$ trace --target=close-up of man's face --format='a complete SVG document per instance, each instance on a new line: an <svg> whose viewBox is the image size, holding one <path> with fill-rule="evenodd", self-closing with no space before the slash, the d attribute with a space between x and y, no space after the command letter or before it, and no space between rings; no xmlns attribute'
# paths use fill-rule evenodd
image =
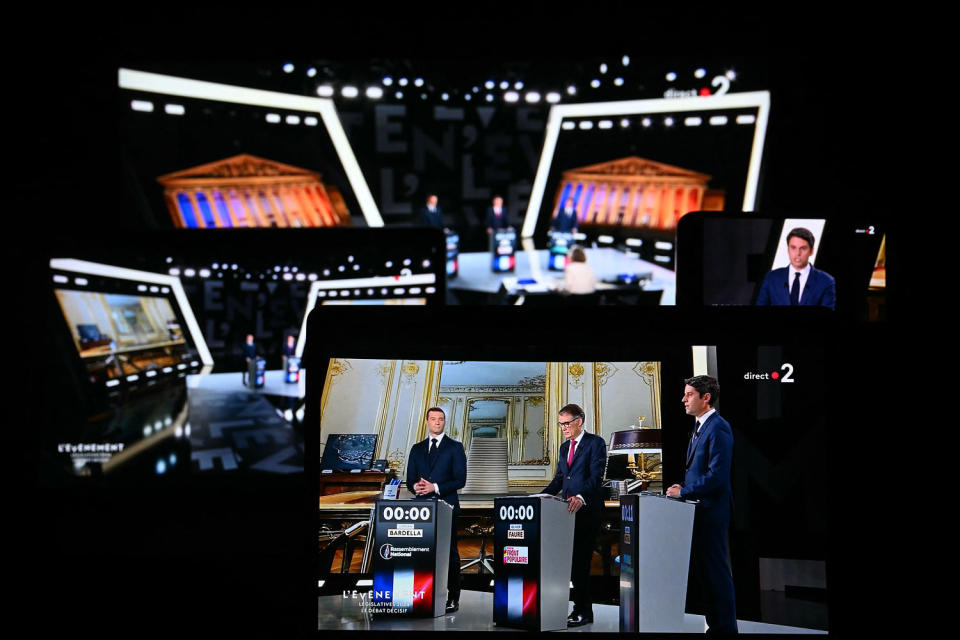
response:
<svg viewBox="0 0 960 640"><path fill-rule="evenodd" d="M431 435L435 436L440 434L444 431L445 423L445 416L443 412L437 411L432 411L427 414L426 422Z"/></svg>
<svg viewBox="0 0 960 640"><path fill-rule="evenodd" d="M558 421L565 439L572 439L577 437L582 429L583 422L581 418L574 416L568 413L560 413L558 416Z"/></svg>
<svg viewBox="0 0 960 640"><path fill-rule="evenodd" d="M812 252L810 245L806 240L797 236L794 236L789 239L788 246L789 257L791 264L795 269L800 270L806 266Z"/></svg>
<svg viewBox="0 0 960 640"><path fill-rule="evenodd" d="M709 393L702 395L693 387L689 385L685 385L684 395L682 399L687 415L699 416L710 408L708 402L710 397Z"/></svg>

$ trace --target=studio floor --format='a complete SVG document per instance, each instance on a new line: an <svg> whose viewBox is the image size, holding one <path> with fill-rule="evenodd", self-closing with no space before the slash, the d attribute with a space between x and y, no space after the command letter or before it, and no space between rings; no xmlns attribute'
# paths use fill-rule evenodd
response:
<svg viewBox="0 0 960 640"><path fill-rule="evenodd" d="M264 387L252 389L243 385L241 372L188 376L189 411L191 458L195 471L247 471L285 474L303 472L303 437L291 424L305 394L303 374L298 384L284 383L282 370L266 371Z"/></svg>

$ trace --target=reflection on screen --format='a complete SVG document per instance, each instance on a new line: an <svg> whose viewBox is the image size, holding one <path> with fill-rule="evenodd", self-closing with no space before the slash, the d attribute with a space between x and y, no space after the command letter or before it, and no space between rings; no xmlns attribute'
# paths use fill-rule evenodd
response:
<svg viewBox="0 0 960 640"><path fill-rule="evenodd" d="M523 227L524 238L544 231L569 204L574 208L579 233L587 243L639 258L643 267L674 268L676 221L691 211L739 209L750 211L755 207L761 157L769 110L769 92L752 92L697 98L662 99L552 106L546 138ZM665 295L660 304L674 304L674 297Z"/></svg>
<svg viewBox="0 0 960 640"><path fill-rule="evenodd" d="M52 259L50 264L55 296L86 373L86 380L94 387L140 386L212 363L210 356L179 281L166 275L71 259Z"/></svg>
<svg viewBox="0 0 960 640"><path fill-rule="evenodd" d="M131 171L136 177L137 202L145 202L159 225L171 224L176 228L305 227L349 225L364 222L370 227L384 224L360 170L331 100L251 89L125 69L118 70L122 99L121 132Z"/></svg>

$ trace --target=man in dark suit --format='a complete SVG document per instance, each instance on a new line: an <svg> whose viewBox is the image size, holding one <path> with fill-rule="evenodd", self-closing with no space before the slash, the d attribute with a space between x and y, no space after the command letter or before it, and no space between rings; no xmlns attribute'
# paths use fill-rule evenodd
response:
<svg viewBox="0 0 960 640"><path fill-rule="evenodd" d="M806 228L799 227L791 230L787 236L788 253L791 265L770 271L765 277L755 305L808 306L824 306L834 310L836 297L834 278L826 272L815 269L809 262L815 243L814 235Z"/></svg>
<svg viewBox="0 0 960 640"><path fill-rule="evenodd" d="M574 206L574 200L571 198L567 198L563 208L558 212L551 225L551 230L561 232L565 232L576 233L578 229L578 223Z"/></svg>
<svg viewBox="0 0 960 640"><path fill-rule="evenodd" d="M728 559L727 536L732 516L733 502L731 483L731 466L733 450L733 435L729 423L718 414L714 408L719 394L719 386L716 379L710 376L702 375L686 379L683 400L687 414L697 418L687 451L685 480L682 485L674 484L665 492L668 497L698 500L696 508L691 553L691 571L707 601L706 619L709 633L737 634L737 626L734 587Z"/></svg>
<svg viewBox="0 0 960 640"><path fill-rule="evenodd" d="M257 357L257 349L253 334L247 334L242 349L245 360L242 375L243 384L248 385L248 373L250 369L251 362Z"/></svg>
<svg viewBox="0 0 960 640"><path fill-rule="evenodd" d="M420 224L424 226L443 228L443 212L438 206L438 197L434 194L429 194L426 200L425 206L420 210Z"/></svg>
<svg viewBox="0 0 960 640"><path fill-rule="evenodd" d="M558 423L566 440L560 445L556 475L543 492L554 495L562 491L561 496L568 500L569 511L575 514L574 540L571 571L571 580L573 584L573 609L568 618L568 627L575 627L594 622L589 580L592 555L604 506L604 496L602 486L606 457L606 443L602 437L583 431L584 412L578 405L568 404L558 412Z"/></svg>
<svg viewBox="0 0 960 640"><path fill-rule="evenodd" d="M463 444L444 434L445 412L437 406L426 411L427 439L412 445L407 466L407 487L417 498L430 499L440 498L453 507L453 512L448 580L448 598L446 604L446 613L452 613L458 610L460 593L460 557L457 547L457 531L456 522L460 507L457 492L466 484L466 459Z"/></svg>
<svg viewBox="0 0 960 640"><path fill-rule="evenodd" d="M293 335L288 335L282 347L282 363L284 375L286 375L287 369L288 358L296 355L296 337Z"/></svg>
<svg viewBox="0 0 960 640"><path fill-rule="evenodd" d="M503 198L499 196L495 196L492 200L492 206L487 209L485 221L485 225L488 235L492 234L494 230L512 227L508 220L507 213L503 206Z"/></svg>

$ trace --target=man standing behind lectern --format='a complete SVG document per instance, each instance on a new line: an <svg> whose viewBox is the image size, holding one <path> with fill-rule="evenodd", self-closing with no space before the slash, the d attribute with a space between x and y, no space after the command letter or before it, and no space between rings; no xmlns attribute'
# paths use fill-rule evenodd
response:
<svg viewBox="0 0 960 640"><path fill-rule="evenodd" d="M734 586L728 560L727 537L732 515L733 501L731 483L731 466L733 450L733 435L729 423L716 412L715 406L719 392L718 380L710 376L702 375L686 379L683 400L687 414L697 418L687 451L684 485L673 484L665 493L669 497L699 500L695 512L691 556L692 572L707 601L707 633L737 634Z"/></svg>
<svg viewBox="0 0 960 640"><path fill-rule="evenodd" d="M452 528L450 542L450 560L448 572L448 598L446 604L446 613L452 613L458 611L460 592L460 558L457 546L457 528L456 523L460 508L457 491L466 485L466 459L463 444L444 434L445 412L437 406L426 411L427 438L413 445L410 452L407 468L407 488L419 498L440 498L453 507Z"/></svg>
<svg viewBox="0 0 960 640"><path fill-rule="evenodd" d="M567 620L569 627L576 627L593 622L592 600L590 593L590 571L593 550L604 506L604 498L602 486L606 457L606 443L602 437L583 431L584 413L582 408L574 404L568 404L558 412L558 424L566 440L560 445L556 475L543 492L554 495L561 491L561 496L568 500L568 510L575 515L574 538L571 571L571 579L573 586L573 609Z"/></svg>

